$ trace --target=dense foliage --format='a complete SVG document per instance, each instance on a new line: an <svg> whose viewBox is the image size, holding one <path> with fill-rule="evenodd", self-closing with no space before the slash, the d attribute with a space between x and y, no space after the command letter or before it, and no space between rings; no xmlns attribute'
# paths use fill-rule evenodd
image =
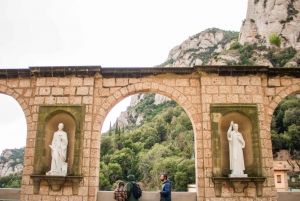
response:
<svg viewBox="0 0 300 201"><path fill-rule="evenodd" d="M299 120L300 112L300 100L299 95L291 95L283 99L277 107L274 112L271 125L271 132L272 146L274 151L282 149L290 149L291 151L296 150L300 150L300 118Z"/></svg>
<svg viewBox="0 0 300 201"><path fill-rule="evenodd" d="M101 142L101 158L99 180L99 185L101 190L112 190L116 185L119 180L126 180L127 174L134 174L139 182L143 182L147 190L154 190L159 189L161 184L158 177L163 173L167 173L172 183L172 190L183 191L187 190L187 184L195 183L195 174L194 147L194 136L191 123L189 118L182 108L173 101L169 101L158 105L153 104L155 94L146 94L144 98L135 106L128 109L127 111L136 113L133 119L143 113L144 117L142 124L139 126L132 124L120 129L117 124L110 132L102 135Z"/></svg>
<svg viewBox="0 0 300 201"><path fill-rule="evenodd" d="M22 172L18 172L20 173L11 174L8 176L4 177L0 177L0 188L21 188Z"/></svg>

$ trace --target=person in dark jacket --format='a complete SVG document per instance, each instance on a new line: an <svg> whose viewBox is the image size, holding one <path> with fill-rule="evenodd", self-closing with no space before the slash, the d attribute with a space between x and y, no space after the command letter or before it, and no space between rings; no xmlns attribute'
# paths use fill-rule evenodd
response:
<svg viewBox="0 0 300 201"><path fill-rule="evenodd" d="M166 174L162 174L160 177L160 179L163 183L162 185L162 189L157 191L159 192L157 193L160 193L162 199L160 200L171 201L171 183L169 179L168 179Z"/></svg>
<svg viewBox="0 0 300 201"><path fill-rule="evenodd" d="M113 198L117 201L126 201L127 199L127 190L125 188L124 182L122 181L121 180L118 184L118 185L114 192Z"/></svg>
<svg viewBox="0 0 300 201"><path fill-rule="evenodd" d="M128 201L138 201L138 199L136 199L133 195L133 184L131 183L136 183L135 180L135 176L131 174L127 176L127 180L128 182L126 183L126 187L127 191Z"/></svg>

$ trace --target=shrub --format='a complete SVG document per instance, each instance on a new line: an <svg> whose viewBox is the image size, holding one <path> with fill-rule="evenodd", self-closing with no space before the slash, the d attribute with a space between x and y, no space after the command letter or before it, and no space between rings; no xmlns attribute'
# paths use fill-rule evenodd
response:
<svg viewBox="0 0 300 201"><path fill-rule="evenodd" d="M280 47L281 43L281 40L278 34L277 33L273 33L275 34L272 34L269 36L269 40L271 44L276 46Z"/></svg>
<svg viewBox="0 0 300 201"><path fill-rule="evenodd" d="M238 49L243 46L238 42L236 42L238 41L234 42L231 44L229 49L232 50Z"/></svg>
<svg viewBox="0 0 300 201"><path fill-rule="evenodd" d="M293 47L289 47L277 53L275 53L275 50L271 50L271 51L264 55L273 65L275 67L284 67L287 62L292 58L294 57L297 51Z"/></svg>

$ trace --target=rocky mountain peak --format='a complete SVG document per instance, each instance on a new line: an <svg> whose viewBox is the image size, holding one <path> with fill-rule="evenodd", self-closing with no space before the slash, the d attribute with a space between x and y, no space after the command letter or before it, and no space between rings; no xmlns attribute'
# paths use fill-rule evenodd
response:
<svg viewBox="0 0 300 201"><path fill-rule="evenodd" d="M240 32L239 40L238 40L241 44L250 43L258 43L263 40L267 46L271 46L269 39L270 35L274 34L278 34L282 41L280 48L286 48L291 46L300 51L300 17L299 13L300 9L300 0L249 0L246 18L243 22Z"/></svg>

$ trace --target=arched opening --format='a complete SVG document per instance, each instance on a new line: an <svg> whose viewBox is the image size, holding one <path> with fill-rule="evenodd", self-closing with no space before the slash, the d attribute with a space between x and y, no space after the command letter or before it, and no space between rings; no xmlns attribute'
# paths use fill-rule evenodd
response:
<svg viewBox="0 0 300 201"><path fill-rule="evenodd" d="M1 152L0 161L0 188L20 188L21 186L22 174L24 157L26 142L27 127L26 123L26 119L23 111L21 107L17 101L12 97L4 94L0 94L0 125L1 129L0 138L0 154Z"/></svg>
<svg viewBox="0 0 300 201"><path fill-rule="evenodd" d="M161 184L159 180L160 175L164 173L168 174L172 184L172 190L179 191L187 191L187 185L195 183L194 137L193 127L190 119L183 109L174 101L162 95L151 93L140 93L132 96L131 103L126 112L123 112L116 123L112 123L110 129L101 135L101 143L99 185L99 190L114 190L119 180L127 181L126 176L130 174L134 174L138 182L140 182L144 190L156 190L161 188Z"/></svg>
<svg viewBox="0 0 300 201"><path fill-rule="evenodd" d="M279 103L274 111L271 123L271 135L274 165L275 169L284 169L287 171L284 173L277 170L275 172L275 187L279 190L286 190L289 188L300 188L300 178L299 180L300 171L300 121L299 117L300 113L300 94L292 94L287 96Z"/></svg>

